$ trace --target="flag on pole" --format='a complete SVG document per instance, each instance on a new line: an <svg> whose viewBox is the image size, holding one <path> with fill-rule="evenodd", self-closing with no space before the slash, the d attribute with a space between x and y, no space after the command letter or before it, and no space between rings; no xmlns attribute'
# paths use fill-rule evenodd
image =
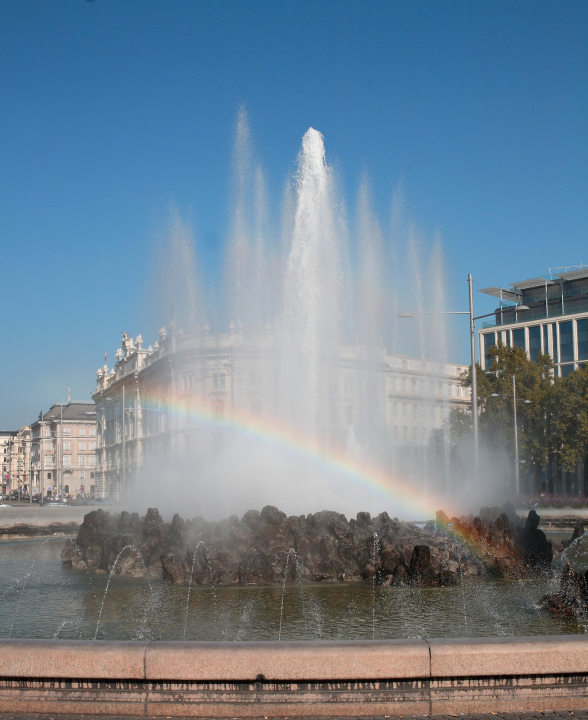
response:
<svg viewBox="0 0 588 720"><path fill-rule="evenodd" d="M104 360L105 365L107 362L107 350L105 353Z"/></svg>

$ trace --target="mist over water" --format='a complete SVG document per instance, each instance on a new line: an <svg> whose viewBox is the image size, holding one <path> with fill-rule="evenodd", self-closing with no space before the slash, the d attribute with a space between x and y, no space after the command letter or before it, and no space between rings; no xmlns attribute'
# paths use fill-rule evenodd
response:
<svg viewBox="0 0 588 720"><path fill-rule="evenodd" d="M184 423L194 408L210 408L208 421L199 411L192 438L152 453L141 471L140 490L128 507L155 505L168 512L177 511L179 498L184 515L197 514L216 518L272 504L292 515L330 509L353 515L362 510L415 518L422 496L422 517L431 516L424 496L445 490L448 480L428 459L432 422L425 417L425 397L432 385L422 379L427 372L436 383L443 363L449 361L449 333L443 315L416 315L410 321L397 318L399 311L445 311L447 294L440 234L428 239L405 217L403 183L393 190L388 218L381 219L375 211L368 174L362 175L356 197L347 202L336 174L328 162L323 135L312 127L303 135L296 171L286 184L279 210L271 208L263 170L256 161L245 111L237 117L233 167L232 224L226 243L224 275L216 279L225 303L222 309L203 292L191 227L174 209L165 257L162 306L170 309L181 334L193 336L194 366L199 367L192 398L184 398ZM418 359L422 378L412 387L422 418L409 421L410 438L393 426L393 395L401 375L391 376L386 362L394 352ZM227 390L221 418L213 419L210 353L216 332L218 369L226 373ZM399 481L417 498L410 504L399 501ZM374 488L374 471L387 478L387 489ZM346 461L355 468L351 473L340 472ZM214 319L224 315L230 321L223 326ZM448 399L441 412L448 417Z"/></svg>

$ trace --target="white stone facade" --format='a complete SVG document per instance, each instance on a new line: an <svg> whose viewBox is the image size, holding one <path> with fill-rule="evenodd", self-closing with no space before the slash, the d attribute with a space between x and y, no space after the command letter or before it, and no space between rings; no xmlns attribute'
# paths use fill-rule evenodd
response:
<svg viewBox="0 0 588 720"><path fill-rule="evenodd" d="M110 369L106 365L97 371L97 386L93 398L96 404L97 430L96 491L104 497L121 498L130 492L141 468L152 452L169 451L185 442L196 443L194 408L211 418L230 417L232 413L270 416L274 396L273 389L278 373L271 330L251 338L231 324L231 333L209 335L207 328L197 336L187 335L172 327L169 332L162 328L157 342L145 350L140 334L135 341L124 333L115 366ZM467 366L452 364L437 364L400 355L388 355L383 347L372 360L375 395L370 405L370 412L381 414L389 445L399 448L423 448L429 442L431 430L442 428L452 406L467 409L470 405L469 389L462 387L461 377ZM318 385L318 393L329 407L328 418L320 428L321 438L328 442L343 442L361 413L358 389L358 367L363 357L360 345L345 345L340 358L326 367Z"/></svg>

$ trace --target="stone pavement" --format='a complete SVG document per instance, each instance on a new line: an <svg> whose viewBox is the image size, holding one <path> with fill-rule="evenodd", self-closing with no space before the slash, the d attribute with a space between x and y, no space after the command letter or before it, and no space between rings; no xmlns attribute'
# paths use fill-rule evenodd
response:
<svg viewBox="0 0 588 720"><path fill-rule="evenodd" d="M541 711L516 713L491 712L479 714L441 715L408 715L392 716L393 720L400 718L404 720L453 720L457 718L461 720L588 720L588 710L568 711L557 711L539 710ZM162 720L161 716L121 716L89 715L23 714L0 714L0 720L141 720ZM261 715L257 717L245 718L198 718L198 720L387 720L390 716L375 716L345 717L329 716L313 717L297 716L279 717ZM188 717L175 717L171 720L194 720L194 716Z"/></svg>

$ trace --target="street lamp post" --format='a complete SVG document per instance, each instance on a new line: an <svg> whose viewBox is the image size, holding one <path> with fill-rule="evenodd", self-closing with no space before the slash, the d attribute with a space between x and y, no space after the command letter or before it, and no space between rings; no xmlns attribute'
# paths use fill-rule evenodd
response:
<svg viewBox="0 0 588 720"><path fill-rule="evenodd" d="M63 397L60 406L60 463L59 482L60 484L58 489L59 491L59 496L63 502L63 461L64 463L63 456Z"/></svg>
<svg viewBox="0 0 588 720"><path fill-rule="evenodd" d="M122 390L122 483L121 492L122 498L118 499L124 499L126 490L126 443L125 432L126 428L125 417L125 387L123 383Z"/></svg>
<svg viewBox="0 0 588 720"><path fill-rule="evenodd" d="M39 483L40 495L40 503L42 503L44 498L44 481L45 477L44 464L44 455L45 449L44 445L45 439L44 441L45 434L44 430L45 424L44 420L41 420L40 425L40 437L41 435L40 444L40 479Z"/></svg>
<svg viewBox="0 0 588 720"><path fill-rule="evenodd" d="M54 474L52 486L56 486L52 490L53 494L52 497L55 497L57 494L57 479L58 457L57 434L57 430L55 430L55 450L54 455L53 474ZM53 420L57 420L55 415L50 415L49 418ZM50 437L51 435L51 427L50 429Z"/></svg>
<svg viewBox="0 0 588 720"><path fill-rule="evenodd" d="M474 450L475 474L476 482L479 482L480 476L479 441L477 393L477 374L475 344L475 323L473 293L473 279L472 274L468 274L469 296L470 334L471 370L471 398Z"/></svg>
<svg viewBox="0 0 588 720"><path fill-rule="evenodd" d="M519 459L518 438L517 415L517 409L516 405L517 401L516 396L516 378L514 374L512 375L513 397L513 411L514 431L515 453L515 490L517 497L520 493L520 478Z"/></svg>
<svg viewBox="0 0 588 720"><path fill-rule="evenodd" d="M479 482L480 477L479 436L478 419L477 398L477 379L475 341L475 321L486 317L493 316L494 312L474 317L473 285L473 278L472 274L468 274L469 298L469 311L452 311L408 312L398 313L398 318L411 318L415 315L431 314L438 315L469 315L470 320L471 390L471 405L474 453L474 473L476 482ZM515 312L529 311L529 307L525 305L518 305Z"/></svg>
<svg viewBox="0 0 588 720"><path fill-rule="evenodd" d="M517 413L517 401L522 402L525 404L531 404L531 401L527 399L523 400L517 400L516 393L516 377L513 373L512 378L512 384L513 392L512 396L513 400L513 411L514 433L515 457L515 489L517 496L520 494L520 466L519 455L518 436ZM492 393L490 397L507 397L507 395L503 393ZM493 374L495 373L489 372L487 374Z"/></svg>

